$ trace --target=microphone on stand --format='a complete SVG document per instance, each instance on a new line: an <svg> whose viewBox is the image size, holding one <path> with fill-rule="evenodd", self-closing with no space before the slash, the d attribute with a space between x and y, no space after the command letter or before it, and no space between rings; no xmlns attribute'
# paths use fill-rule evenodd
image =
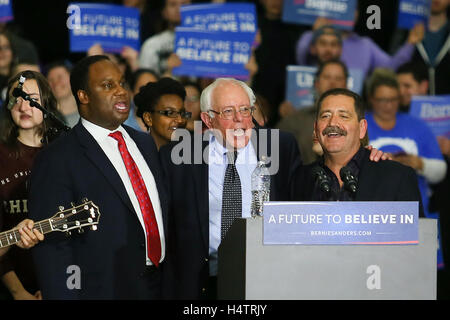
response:
<svg viewBox="0 0 450 320"><path fill-rule="evenodd" d="M357 176L356 178L348 167L345 166L341 168L340 173L341 180L342 180L344 184L344 188L353 193L356 193L357 189L357 185L358 181Z"/></svg>
<svg viewBox="0 0 450 320"><path fill-rule="evenodd" d="M24 93L22 89L23 85L26 80L27 79L23 76L20 76L18 86L15 88L13 90L11 99L10 99L7 107L10 111L12 109L17 102L17 98L22 95L18 94L19 91Z"/></svg>
<svg viewBox="0 0 450 320"><path fill-rule="evenodd" d="M328 176L326 174L324 169L318 165L312 169L312 174L315 178L315 182L319 187L321 191L325 193L329 193L331 189L330 186L330 180Z"/></svg>

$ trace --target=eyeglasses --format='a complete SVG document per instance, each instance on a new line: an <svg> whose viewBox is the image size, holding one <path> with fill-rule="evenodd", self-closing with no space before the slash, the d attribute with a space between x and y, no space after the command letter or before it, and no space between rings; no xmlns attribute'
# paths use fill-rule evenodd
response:
<svg viewBox="0 0 450 320"><path fill-rule="evenodd" d="M191 118L192 113L190 112L183 111L165 110L154 110L150 112L156 112L167 117L172 118L176 118L179 116L182 118L187 119Z"/></svg>
<svg viewBox="0 0 450 320"><path fill-rule="evenodd" d="M255 107L245 106L241 106L237 111L234 107L229 107L224 109L220 112L211 109L207 111L209 111L218 114L221 118L226 120L230 120L234 118L236 112L239 112L242 117L250 117L253 113L255 109Z"/></svg>

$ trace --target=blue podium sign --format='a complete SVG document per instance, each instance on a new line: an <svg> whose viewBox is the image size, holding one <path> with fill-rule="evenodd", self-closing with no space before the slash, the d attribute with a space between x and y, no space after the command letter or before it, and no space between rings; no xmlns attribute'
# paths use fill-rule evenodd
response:
<svg viewBox="0 0 450 320"><path fill-rule="evenodd" d="M105 52L121 52L124 46L128 46L136 50L140 50L140 41L139 37L140 29L140 15L138 9L115 5L110 5L94 3L71 3L68 8L68 12L72 13L68 20L70 47L70 52L86 52L93 44L100 44Z"/></svg>
<svg viewBox="0 0 450 320"><path fill-rule="evenodd" d="M13 15L12 8L11 0L3 0L1 1L0 2L0 22L6 22L10 21L14 19Z"/></svg>
<svg viewBox="0 0 450 320"><path fill-rule="evenodd" d="M410 110L410 114L419 118L425 121L436 136L443 136L450 138L450 95L442 95L440 96L414 96L411 101Z"/></svg>
<svg viewBox="0 0 450 320"><path fill-rule="evenodd" d="M416 23L422 22L426 26L430 12L431 4L431 0L400 0L399 4L398 13L397 27L403 29L412 29Z"/></svg>
<svg viewBox="0 0 450 320"><path fill-rule="evenodd" d="M265 202L264 207L264 245L294 244L313 245L413 245L418 244L418 202Z"/></svg>
<svg viewBox="0 0 450 320"><path fill-rule="evenodd" d="M353 29L355 17L356 5L356 0L284 0L282 19L285 22L309 25L313 25L318 17L325 17L337 28L349 30Z"/></svg>

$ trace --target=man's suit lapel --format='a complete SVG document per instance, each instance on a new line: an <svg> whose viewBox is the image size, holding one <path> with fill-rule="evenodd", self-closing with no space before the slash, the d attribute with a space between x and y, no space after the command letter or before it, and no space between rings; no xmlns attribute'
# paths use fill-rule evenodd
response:
<svg viewBox="0 0 450 320"><path fill-rule="evenodd" d="M195 195L197 197L198 209L198 217L201 230L206 248L209 248L209 180L208 165L203 159L201 164L194 164L193 177L194 181ZM205 149L209 144L209 141L203 141L202 148L203 153ZM194 159L193 152L191 158L192 162ZM209 152L206 152L206 156L208 156Z"/></svg>
<svg viewBox="0 0 450 320"><path fill-rule="evenodd" d="M120 177L116 171L114 167L101 148L95 140L91 135L84 127L80 121L73 129L77 136L79 140L80 145L85 149L85 155L98 169L104 176L106 180L110 183L112 188L129 209L134 213L134 209L128 196L125 188Z"/></svg>

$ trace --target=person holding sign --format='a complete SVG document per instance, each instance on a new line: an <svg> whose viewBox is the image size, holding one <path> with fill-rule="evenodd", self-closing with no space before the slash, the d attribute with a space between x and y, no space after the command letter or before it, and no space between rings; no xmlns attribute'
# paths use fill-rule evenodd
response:
<svg viewBox="0 0 450 320"><path fill-rule="evenodd" d="M175 27L181 23L180 6L190 4L192 0L165 0L165 4L162 10L161 14L167 25L165 30L147 39L142 45L139 57L139 68L148 68L156 71L159 76L168 75L170 75L172 68L179 65L179 59L174 54Z"/></svg>
<svg viewBox="0 0 450 320"><path fill-rule="evenodd" d="M342 41L342 52L340 59L351 69L359 69L363 71L364 77L377 67L385 67L395 69L402 64L408 62L412 57L414 49L414 45L418 43L423 39L424 33L424 28L422 24L417 24L410 32L406 43L397 51L395 55L391 56L385 52L372 40L368 37L362 37L351 31L341 31ZM318 18L320 22L315 24L312 31L304 32L297 44L296 55L296 60L298 65L307 65L307 59L308 53L312 53L310 49L316 45L313 41L316 37L313 36L322 29L319 28L327 25L327 29L332 27L325 18Z"/></svg>
<svg viewBox="0 0 450 320"><path fill-rule="evenodd" d="M314 146L318 143L317 141L313 142L313 135L316 109L314 105L313 106L307 107L294 111L293 106L288 116L284 117L276 126L280 129L293 133L297 140L303 157L303 162L306 164L316 161L319 155L315 151ZM330 60L320 65L316 73L314 81L314 86L315 94L317 98L327 91L334 88L347 88L348 70L344 63L338 60ZM289 108L290 103L288 102L279 107L285 109Z"/></svg>
<svg viewBox="0 0 450 320"><path fill-rule="evenodd" d="M367 132L367 121L364 117L364 109L361 97L357 94L347 89L336 88L328 91L321 95L316 104L317 108L316 118L314 126L315 134L324 152L322 158L304 168L298 188L300 201L419 201L419 216L424 217L422 204L416 176L413 170L399 163L388 160L377 162L369 160L370 151L363 147L361 142Z"/></svg>

